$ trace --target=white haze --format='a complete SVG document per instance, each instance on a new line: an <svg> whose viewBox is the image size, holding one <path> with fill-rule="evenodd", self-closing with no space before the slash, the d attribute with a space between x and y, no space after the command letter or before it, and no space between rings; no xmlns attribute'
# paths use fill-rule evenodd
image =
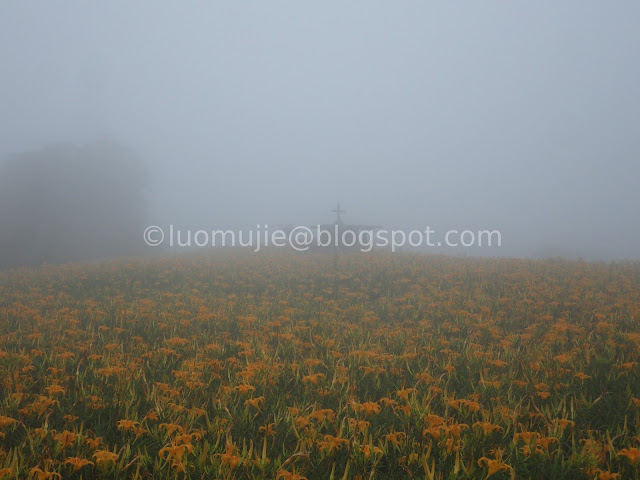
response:
<svg viewBox="0 0 640 480"><path fill-rule="evenodd" d="M230 1L214 2L138 2L4 1L0 6L0 156L32 150L60 140L82 144L107 136L135 150L146 162L151 174L149 223L195 225L199 227L298 224L332 221L330 210L338 200L347 211L345 221L383 225L390 228L500 229L503 247L478 254L521 256L582 256L595 259L640 258L640 91L640 3L633 1L528 2Z"/></svg>

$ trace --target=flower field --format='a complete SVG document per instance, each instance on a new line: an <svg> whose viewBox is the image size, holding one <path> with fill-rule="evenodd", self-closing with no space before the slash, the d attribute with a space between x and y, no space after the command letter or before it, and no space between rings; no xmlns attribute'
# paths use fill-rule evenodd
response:
<svg viewBox="0 0 640 480"><path fill-rule="evenodd" d="M508 479L513 478L638 479L640 469L640 265L575 262L556 260L477 259L395 254L344 254L337 259L325 254L226 253L214 257L194 256L43 267L0 272L0 479L124 478L201 479Z"/></svg>

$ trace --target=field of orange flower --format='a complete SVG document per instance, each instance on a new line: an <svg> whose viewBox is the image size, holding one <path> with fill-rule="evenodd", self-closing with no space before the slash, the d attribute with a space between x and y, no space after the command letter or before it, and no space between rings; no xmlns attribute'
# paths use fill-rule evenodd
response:
<svg viewBox="0 0 640 480"><path fill-rule="evenodd" d="M555 478L608 479L639 478L640 457L640 265L574 262L346 254L335 261L331 255L234 254L23 269L0 273L0 478L69 478L344 479Z"/></svg>

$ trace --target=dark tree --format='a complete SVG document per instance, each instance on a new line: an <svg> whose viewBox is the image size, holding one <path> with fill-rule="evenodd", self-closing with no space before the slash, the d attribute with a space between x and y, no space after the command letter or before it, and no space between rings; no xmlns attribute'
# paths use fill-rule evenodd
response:
<svg viewBox="0 0 640 480"><path fill-rule="evenodd" d="M48 146L41 150L10 156L0 167L0 268L22 265L36 265L44 262L53 263L136 254L143 248L142 233L146 216L145 189L147 185L147 175L142 161L127 149L111 141L99 141L81 147L70 144L57 144Z"/></svg>

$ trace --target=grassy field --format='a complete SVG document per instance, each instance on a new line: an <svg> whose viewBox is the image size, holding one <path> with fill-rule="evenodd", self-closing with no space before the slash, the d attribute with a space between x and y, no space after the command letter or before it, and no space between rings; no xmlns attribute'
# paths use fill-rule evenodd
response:
<svg viewBox="0 0 640 480"><path fill-rule="evenodd" d="M638 479L640 468L640 265L578 262L345 254L336 263L330 254L228 254L213 258L200 256L25 269L0 273L0 478L152 478L375 479L515 478Z"/></svg>

